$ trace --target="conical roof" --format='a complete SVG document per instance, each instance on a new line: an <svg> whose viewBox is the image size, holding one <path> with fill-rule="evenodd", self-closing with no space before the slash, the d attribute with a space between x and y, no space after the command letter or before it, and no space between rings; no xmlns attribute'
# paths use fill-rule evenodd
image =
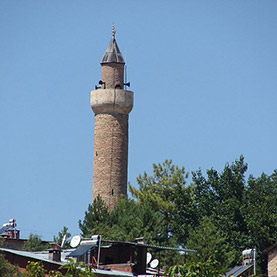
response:
<svg viewBox="0 0 277 277"><path fill-rule="evenodd" d="M103 58L101 62L101 64L110 63L122 63L124 64L125 62L122 55L120 51L117 43L115 39L115 34L114 25L113 27L112 38L105 53Z"/></svg>

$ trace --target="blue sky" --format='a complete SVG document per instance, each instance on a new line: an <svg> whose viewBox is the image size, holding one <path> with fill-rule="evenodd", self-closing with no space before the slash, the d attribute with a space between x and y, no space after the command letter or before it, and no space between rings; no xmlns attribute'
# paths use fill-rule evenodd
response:
<svg viewBox="0 0 277 277"><path fill-rule="evenodd" d="M78 220L83 218L92 197L93 130L94 119L90 104L90 92L100 79L100 62L111 37L111 25L115 22L117 42L128 64L128 78L135 95L134 108L130 115L129 140L129 181L135 186L137 176L145 171L151 172L153 163L158 163L168 159L190 171L200 168L204 171L212 167L221 171L226 162L232 162L242 154L249 165L248 173L257 177L263 172L270 175L277 166L277 130L276 126L277 112L277 35L277 1L262 0L224 0L127 1L61 0L57 1L29 0L0 0L0 104L0 134L0 184L1 188L0 223L4 223L15 217L24 239L32 232L41 235L43 239L52 239L65 225L73 235L79 233Z"/></svg>

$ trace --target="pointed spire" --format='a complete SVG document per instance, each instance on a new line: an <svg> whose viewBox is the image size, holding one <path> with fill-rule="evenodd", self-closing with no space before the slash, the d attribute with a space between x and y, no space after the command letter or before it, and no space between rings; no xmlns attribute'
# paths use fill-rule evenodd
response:
<svg viewBox="0 0 277 277"><path fill-rule="evenodd" d="M116 32L115 29L114 25L113 23L112 30L112 38L110 42L102 60L101 64L110 63L119 63L124 64L125 62L117 44L115 37Z"/></svg>

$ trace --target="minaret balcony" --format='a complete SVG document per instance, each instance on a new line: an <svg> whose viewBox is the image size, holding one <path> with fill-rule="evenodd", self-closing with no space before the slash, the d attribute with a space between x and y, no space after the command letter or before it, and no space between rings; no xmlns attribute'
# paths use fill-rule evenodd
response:
<svg viewBox="0 0 277 277"><path fill-rule="evenodd" d="M128 115L131 111L133 107L133 92L128 90L118 89L99 89L91 91L91 105L92 109L95 114L104 113L115 113L124 114Z"/></svg>

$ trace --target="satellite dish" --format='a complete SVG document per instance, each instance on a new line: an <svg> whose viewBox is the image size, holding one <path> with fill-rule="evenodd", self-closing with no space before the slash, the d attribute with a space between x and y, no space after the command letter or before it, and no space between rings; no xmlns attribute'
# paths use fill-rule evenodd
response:
<svg viewBox="0 0 277 277"><path fill-rule="evenodd" d="M80 243L81 242L81 238L80 235L77 235L73 236L70 242L70 246L73 248L77 247Z"/></svg>
<svg viewBox="0 0 277 277"><path fill-rule="evenodd" d="M147 252L147 259L146 263L149 264L152 258L152 257L151 253Z"/></svg>
<svg viewBox="0 0 277 277"><path fill-rule="evenodd" d="M158 259L154 259L150 264L151 269L152 268L156 268L159 264L159 260Z"/></svg>

